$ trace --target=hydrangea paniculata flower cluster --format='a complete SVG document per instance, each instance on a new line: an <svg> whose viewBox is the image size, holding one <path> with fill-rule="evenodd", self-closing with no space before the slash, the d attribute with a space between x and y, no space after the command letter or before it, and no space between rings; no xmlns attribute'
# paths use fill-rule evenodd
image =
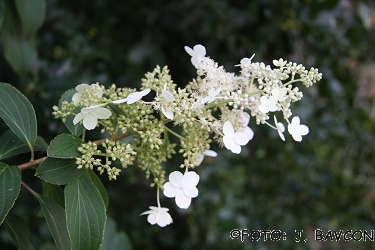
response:
<svg viewBox="0 0 375 250"><path fill-rule="evenodd" d="M254 124L265 124L277 131L281 139L285 141L285 127L277 118L286 120L287 130L294 140L300 142L309 131L306 125L301 124L298 116L292 117L291 103L300 100L303 96L299 88L294 86L298 81L308 88L321 79L322 75L314 68L308 70L302 65L280 59L272 61L275 67L252 61L254 56L240 60L240 75L228 72L216 62L207 56L204 45L196 45L192 48L185 46L185 50L191 57L191 62L197 71L197 78L192 80L185 88L177 88L171 78L167 67L161 68L157 66L154 71L146 74L140 92L130 88L117 88L113 85L107 89L98 83L77 85L74 95L66 95L59 107L55 106L53 114L65 122L68 117L73 117L73 125L88 130L92 130L99 126L110 136L106 141L99 145L89 142L83 143L79 150L82 156L76 158L78 167L96 169L101 174L106 170L110 179L116 179L123 167L136 164L144 171L147 178L153 177L152 186L157 186L157 207L150 206L150 210L143 213L148 215L147 219L150 224L156 224L163 227L173 222L168 212L168 208L160 207L159 190L163 190L164 196L175 199L178 208L186 209L190 206L192 198L198 197L199 174L190 170L200 165L205 156L216 157L217 153L209 149L213 141L236 154L241 153L241 148L254 138L254 131L249 127L250 117L254 118ZM169 174L169 181L164 180L166 173L162 166L165 161L177 152L182 154L184 160L179 167L185 168L185 174L175 171ZM169 141L170 136L178 137L181 147L176 151L176 145ZM267 122L273 115L275 126ZM131 139L122 139L131 135ZM107 160L102 162L103 157Z"/></svg>

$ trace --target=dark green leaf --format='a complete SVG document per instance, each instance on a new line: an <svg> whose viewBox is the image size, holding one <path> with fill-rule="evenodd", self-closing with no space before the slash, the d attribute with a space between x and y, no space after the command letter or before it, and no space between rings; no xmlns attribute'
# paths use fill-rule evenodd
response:
<svg viewBox="0 0 375 250"><path fill-rule="evenodd" d="M108 104L108 105L113 112L118 116L122 115L125 116L126 116L125 112L123 111L124 110L118 107L120 106L112 104Z"/></svg>
<svg viewBox="0 0 375 250"><path fill-rule="evenodd" d="M46 4L45 0L15 0L16 5L19 16L20 17L23 29L27 37L33 36L43 23L45 18L46 8Z"/></svg>
<svg viewBox="0 0 375 250"><path fill-rule="evenodd" d="M81 146L82 142L82 140L78 137L74 135L66 134L61 134L54 138L49 145L47 153L48 157L67 159L72 158L80 157L81 153L76 149Z"/></svg>
<svg viewBox="0 0 375 250"><path fill-rule="evenodd" d="M0 136L0 160L16 155L28 152L30 152L30 149L27 144L26 144L14 134L11 130L8 130ZM34 151L47 151L48 146L44 139L39 136L38 136L35 143L34 147Z"/></svg>
<svg viewBox="0 0 375 250"><path fill-rule="evenodd" d="M63 190L60 186L54 185L44 181L42 181L43 190L43 194L47 197L51 199L64 208L65 204L64 203L64 194Z"/></svg>
<svg viewBox="0 0 375 250"><path fill-rule="evenodd" d="M5 122L12 131L24 142L28 145L30 149L33 149L37 136L37 126L35 112L33 107L27 98L15 88L9 84L4 83L0 83L0 116Z"/></svg>
<svg viewBox="0 0 375 250"><path fill-rule="evenodd" d="M32 45L30 41L28 41L23 38L18 38L9 36L3 39L3 48L5 57L11 66L13 70L19 74L19 75L24 76L29 72L33 71L33 67L36 62L37 58L37 53L36 48Z"/></svg>
<svg viewBox="0 0 375 250"><path fill-rule="evenodd" d="M106 222L104 237L102 244L99 250L131 250L132 246L128 236L127 236L125 232L118 232L116 229L116 223L113 219L109 218L108 218Z"/></svg>
<svg viewBox="0 0 375 250"><path fill-rule="evenodd" d="M72 249L88 250L95 249L99 249L101 243L103 238L106 218L105 207L102 197L94 184L88 174L83 174L78 180L67 185L64 190L65 196L65 203L67 219L67 226L70 237Z"/></svg>
<svg viewBox="0 0 375 250"><path fill-rule="evenodd" d="M16 166L8 166L7 164L0 162L0 226L10 210L13 206L19 194L21 185L21 173L20 169Z"/></svg>
<svg viewBox="0 0 375 250"><path fill-rule="evenodd" d="M73 123L74 116L72 115L67 117L64 123L71 133L77 136L80 136L83 132L83 125L79 123L75 125ZM66 101L71 102L73 96L77 91L73 89L66 91L61 97L58 105L60 109L62 105L63 100L64 101ZM75 113L79 113L81 109L77 108L75 109Z"/></svg>
<svg viewBox="0 0 375 250"><path fill-rule="evenodd" d="M94 184L97 188L102 197L103 200L105 204L106 209L108 209L109 202L109 198L106 190L102 182L99 178L95 173L93 170L88 170L89 175L92 180Z"/></svg>
<svg viewBox="0 0 375 250"><path fill-rule="evenodd" d="M8 232L12 238L18 250L33 250L34 248L30 240L30 232L26 223L23 219L15 215L11 214L9 214L6 219L5 218L4 224Z"/></svg>
<svg viewBox="0 0 375 250"><path fill-rule="evenodd" d="M0 31L2 26L2 25L4 17L4 3L2 0L0 3Z"/></svg>
<svg viewBox="0 0 375 250"><path fill-rule="evenodd" d="M68 233L66 225L66 219L65 210L58 204L49 198L40 194L36 194L36 198L37 198L39 202L47 222L47 223L58 249L63 250L70 250L70 242Z"/></svg>
<svg viewBox="0 0 375 250"><path fill-rule="evenodd" d="M76 159L65 159L53 158L47 157L39 166L35 174L37 176L43 180L52 184L60 185L64 185L72 182L76 180L81 176L85 169L78 169L76 163Z"/></svg>

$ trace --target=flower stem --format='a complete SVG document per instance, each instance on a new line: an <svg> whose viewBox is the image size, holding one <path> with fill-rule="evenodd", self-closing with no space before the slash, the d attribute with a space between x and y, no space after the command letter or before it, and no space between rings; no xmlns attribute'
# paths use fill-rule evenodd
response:
<svg viewBox="0 0 375 250"><path fill-rule="evenodd" d="M159 192L159 188L157 188L157 202L159 209L161 207L160 204Z"/></svg>
<svg viewBox="0 0 375 250"><path fill-rule="evenodd" d="M184 140L186 139L172 130L165 126L165 130L166 130L170 133L174 135L182 140Z"/></svg>

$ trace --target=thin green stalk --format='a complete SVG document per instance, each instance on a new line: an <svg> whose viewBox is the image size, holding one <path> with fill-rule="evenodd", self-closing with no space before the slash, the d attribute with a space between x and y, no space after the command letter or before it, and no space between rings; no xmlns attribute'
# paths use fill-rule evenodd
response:
<svg viewBox="0 0 375 250"><path fill-rule="evenodd" d="M182 140L184 140L186 139L172 130L165 126L165 130L166 130L170 133L179 138Z"/></svg>

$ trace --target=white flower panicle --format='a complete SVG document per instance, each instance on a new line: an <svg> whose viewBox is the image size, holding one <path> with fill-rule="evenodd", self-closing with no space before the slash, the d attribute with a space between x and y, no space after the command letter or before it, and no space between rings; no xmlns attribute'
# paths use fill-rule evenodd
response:
<svg viewBox="0 0 375 250"><path fill-rule="evenodd" d="M175 199L178 207L185 209L189 207L192 199L198 196L198 189L199 175L188 169L200 166L205 156L216 157L217 153L209 149L212 140L236 154L241 153L243 147L255 136L249 125L250 117L254 118L254 125L266 124L277 131L281 140L285 141L285 126L277 120L276 115L286 120L288 132L295 141L302 142L302 137L309 133L308 127L300 123L299 117L295 116L289 121L292 116L291 104L300 100L303 96L298 81L308 88L323 77L315 67L308 70L302 65L287 61L281 58L273 61L273 67L260 62L253 62L254 56L242 58L236 66L240 67L240 74L228 72L223 67L206 55L206 48L199 44L192 47L185 46L185 50L191 58L191 62L197 71L197 78L192 80L185 88L177 88L170 75L167 67L162 68L157 66L153 72L147 73L142 81L142 91L128 88L117 88L113 85L107 89L98 83L92 84L80 84L75 88L76 92L71 99L63 99L60 107L54 106L53 116L65 120L74 116L73 125L82 124L85 129L92 130L100 125L102 133L106 132L120 144L105 142L98 149L95 144L84 143L80 150L82 157L77 158L77 163L80 168L96 168L101 173L107 171L110 179L116 179L120 170L111 164L118 160L124 167L136 161L145 172L146 178L153 177L152 185L156 185L158 189L164 189L164 196ZM169 181L165 183L165 172L161 164L176 153L174 143L170 143L170 136L178 137L181 147L179 151L185 159L180 166L186 168L185 174L174 170L169 176ZM143 213L148 215L148 222L163 227L173 222L167 209L160 206L158 197L158 205ZM147 102L141 99L152 91L155 99ZM267 122L273 113L274 117L274 126ZM107 159L105 163L93 156ZM122 137L133 136L123 141ZM171 122L173 126L166 125ZM178 129L183 130L178 134Z"/></svg>

